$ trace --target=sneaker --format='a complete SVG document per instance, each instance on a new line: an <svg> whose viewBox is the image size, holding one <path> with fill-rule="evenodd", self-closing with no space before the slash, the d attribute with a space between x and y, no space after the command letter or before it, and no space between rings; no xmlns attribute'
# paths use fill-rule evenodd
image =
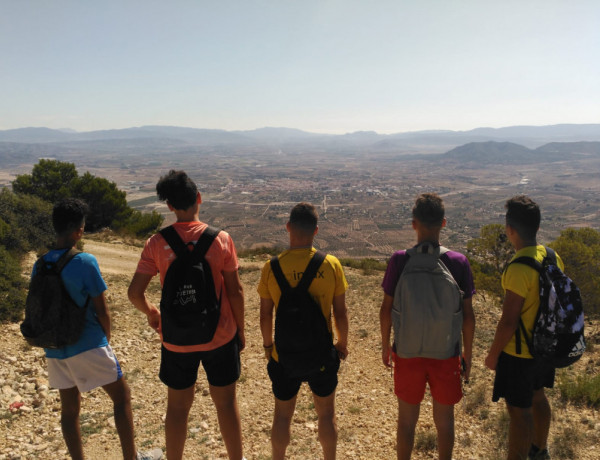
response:
<svg viewBox="0 0 600 460"><path fill-rule="evenodd" d="M539 448L535 453L531 453L531 449L529 454L528 459L533 460L550 460L551 458L549 454L547 449L543 449L539 450Z"/></svg>
<svg viewBox="0 0 600 460"><path fill-rule="evenodd" d="M159 460L161 459L163 454L162 449L158 448L156 448L150 451L144 452L142 452L138 451L137 453L136 460Z"/></svg>

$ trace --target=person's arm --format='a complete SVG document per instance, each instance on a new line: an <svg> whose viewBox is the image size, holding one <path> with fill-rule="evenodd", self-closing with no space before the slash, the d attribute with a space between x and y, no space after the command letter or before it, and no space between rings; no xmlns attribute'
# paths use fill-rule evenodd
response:
<svg viewBox="0 0 600 460"><path fill-rule="evenodd" d="M512 291L507 290L504 298L502 315L496 329L495 337L485 360L485 365L492 370L496 369L497 362L501 352L508 343L519 326L519 320L521 312L525 299Z"/></svg>
<svg viewBox="0 0 600 460"><path fill-rule="evenodd" d="M92 297L92 302L94 306L97 318L107 338L108 342L110 342L111 336L111 319L109 309L103 292L99 295L95 297Z"/></svg>
<svg viewBox="0 0 600 460"><path fill-rule="evenodd" d="M469 380L472 362L472 357L473 341L476 322L472 303L473 301L472 297L463 300L463 320L462 331L463 351L463 355L465 366L463 373L463 376L466 382Z"/></svg>
<svg viewBox="0 0 600 460"><path fill-rule="evenodd" d="M136 308L147 316L148 323L155 331L160 332L160 312L158 308L149 302L145 294L145 292L153 276L151 275L137 272L135 273L128 289L128 297L131 302Z"/></svg>
<svg viewBox="0 0 600 460"><path fill-rule="evenodd" d="M380 321L382 352L382 361L386 367L392 367L391 358L391 342L390 344L392 324L391 312L393 305L393 297L384 293L384 297L380 309Z"/></svg>
<svg viewBox="0 0 600 460"><path fill-rule="evenodd" d="M231 307L235 322L236 322L239 341L240 352L245 348L245 334L244 311L244 298L243 287L237 270L233 271L223 271L223 277L226 291Z"/></svg>
<svg viewBox="0 0 600 460"><path fill-rule="evenodd" d="M266 359L270 359L273 348L273 322L274 302L270 299L260 297L260 328L263 341L263 345Z"/></svg>
<svg viewBox="0 0 600 460"><path fill-rule="evenodd" d="M333 314L335 321L335 326L337 334L337 339L335 345L337 351L340 359L345 359L348 354L348 341L349 323L347 313L347 307L345 301L345 293L333 297L332 305L333 309Z"/></svg>

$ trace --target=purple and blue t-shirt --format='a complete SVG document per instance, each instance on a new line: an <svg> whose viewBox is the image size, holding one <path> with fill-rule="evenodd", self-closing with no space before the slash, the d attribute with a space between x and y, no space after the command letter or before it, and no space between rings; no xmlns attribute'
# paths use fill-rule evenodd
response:
<svg viewBox="0 0 600 460"><path fill-rule="evenodd" d="M450 250L439 257L440 259L448 269L464 294L464 298L471 298L475 293L475 288L471 269L467 257L458 252ZM406 253L406 250L401 250L394 253L390 259L382 282L382 286L384 293L392 297L394 296L397 283L404 268L409 258Z"/></svg>

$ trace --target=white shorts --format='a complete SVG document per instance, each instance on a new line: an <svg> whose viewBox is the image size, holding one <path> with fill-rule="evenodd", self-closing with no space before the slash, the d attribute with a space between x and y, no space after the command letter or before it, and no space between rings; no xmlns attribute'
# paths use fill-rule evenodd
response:
<svg viewBox="0 0 600 460"><path fill-rule="evenodd" d="M117 359L110 345L89 350L65 359L48 358L48 377L50 386L57 389L68 389L77 386L80 392L86 392L99 387L115 382L123 375Z"/></svg>

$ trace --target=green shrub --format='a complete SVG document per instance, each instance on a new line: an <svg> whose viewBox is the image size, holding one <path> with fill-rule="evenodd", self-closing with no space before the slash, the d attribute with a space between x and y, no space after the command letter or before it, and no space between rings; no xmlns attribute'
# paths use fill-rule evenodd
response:
<svg viewBox="0 0 600 460"><path fill-rule="evenodd" d="M26 174L17 176L12 184L14 193L20 196L35 196L53 204L60 199L67 197L81 198L89 205L90 211L86 219L86 231L95 232L104 228L113 227L127 234L138 237L144 237L157 230L162 223L162 218L158 213L145 214L134 210L127 204L126 193L118 189L116 183L103 178L97 177L87 172L80 177L73 163L67 163L54 160L40 160L38 164L34 165L31 176Z"/></svg>
<svg viewBox="0 0 600 460"><path fill-rule="evenodd" d="M113 226L116 231L132 236L140 238L145 238L157 232L160 228L164 220L163 216L156 211L152 211L152 213L143 213L134 209L126 219L113 222Z"/></svg>
<svg viewBox="0 0 600 460"><path fill-rule="evenodd" d="M86 219L86 231L94 232L106 227L110 227L114 222L126 220L131 214L132 210L128 205L126 199L126 193L118 189L116 183L108 181L107 179L96 177L87 172L84 175L73 181L70 192L71 196L82 199L88 204L90 211Z"/></svg>
<svg viewBox="0 0 600 460"><path fill-rule="evenodd" d="M40 159L38 164L34 165L31 175L26 174L22 175L18 175L12 184L13 190L16 194L32 195L36 196L46 201L54 202L62 198L72 196L72 182L77 179L78 175L74 164L55 160Z"/></svg>
<svg viewBox="0 0 600 460"><path fill-rule="evenodd" d="M475 284L479 293L486 293L494 303L498 303L504 294L501 285L501 278L502 272L510 259L514 255L514 250L511 245L506 239L504 227L499 224L490 224L481 228L479 237L468 242L467 249L467 253L472 270Z"/></svg>
<svg viewBox="0 0 600 460"><path fill-rule="evenodd" d="M254 259L258 257L268 256L272 256L280 254L284 249L280 247L270 247L262 246L255 249L241 248L237 253L238 257L243 258L250 259Z"/></svg>
<svg viewBox="0 0 600 460"><path fill-rule="evenodd" d="M577 454L579 446L583 438L581 431L578 428L571 426L562 427L562 430L557 433L558 430L554 430L552 442L552 446L550 450L553 458L555 457L561 459L572 459L579 458Z"/></svg>
<svg viewBox="0 0 600 460"><path fill-rule="evenodd" d="M565 373L560 375L558 386L562 398L574 404L581 404L596 408L600 407L600 374L592 375L584 374L575 375L571 373Z"/></svg>
<svg viewBox="0 0 600 460"><path fill-rule="evenodd" d="M562 231L558 239L549 245L555 249L565 264L565 271L580 289L585 313L595 315L600 314L600 231L589 228L574 229L570 228Z"/></svg>
<svg viewBox="0 0 600 460"><path fill-rule="evenodd" d="M360 259L342 258L339 262L344 266L363 270L363 273L367 275L372 274L376 272L385 271L387 267L387 261L381 261L371 258Z"/></svg>
<svg viewBox="0 0 600 460"><path fill-rule="evenodd" d="M0 322L4 322L8 321L13 322L20 321L24 310L26 291L26 282L21 275L20 261L9 253L6 249L0 246Z"/></svg>
<svg viewBox="0 0 600 460"><path fill-rule="evenodd" d="M28 251L39 251L48 247L54 241L54 233L51 222L51 205L37 197L29 195L18 195L11 192L7 189L1 189L0 194L0 244L10 252L19 256Z"/></svg>

